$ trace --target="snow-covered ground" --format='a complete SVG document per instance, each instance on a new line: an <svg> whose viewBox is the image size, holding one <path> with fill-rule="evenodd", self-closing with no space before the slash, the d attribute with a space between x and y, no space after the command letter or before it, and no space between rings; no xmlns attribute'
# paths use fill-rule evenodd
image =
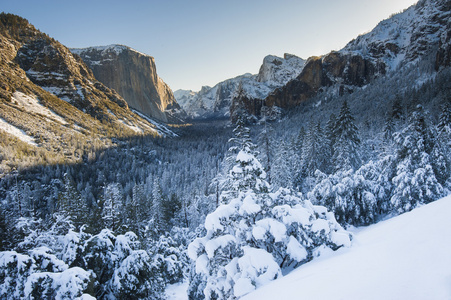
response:
<svg viewBox="0 0 451 300"><path fill-rule="evenodd" d="M22 141L34 146L38 146L37 145L32 137L28 135L22 130L8 123L0 117L0 130L3 130L8 133L16 137Z"/></svg>
<svg viewBox="0 0 451 300"><path fill-rule="evenodd" d="M243 297L242 300L287 299L396 299L451 299L451 195L442 199L399 216L368 227L355 230L352 248L341 249L327 257L321 257L300 267L286 276L274 281Z"/></svg>
<svg viewBox="0 0 451 300"><path fill-rule="evenodd" d="M189 282L185 281L186 282L169 285L167 287L165 293L166 298L170 300L188 300L187 290L188 288Z"/></svg>
<svg viewBox="0 0 451 300"><path fill-rule="evenodd" d="M32 97L20 92L16 91L13 95L12 99L13 103L14 101L20 106L28 112L37 113L44 116L48 119L55 120L63 124L67 124L67 122L60 116L41 104L36 96Z"/></svg>

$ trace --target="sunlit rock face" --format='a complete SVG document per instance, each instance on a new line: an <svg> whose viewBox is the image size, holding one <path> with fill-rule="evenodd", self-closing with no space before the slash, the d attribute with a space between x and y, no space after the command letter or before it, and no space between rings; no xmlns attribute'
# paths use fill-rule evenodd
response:
<svg viewBox="0 0 451 300"><path fill-rule="evenodd" d="M93 47L82 49L71 49L72 52L78 54L89 67L97 79L108 87L117 91L127 102L130 107L146 115L168 123L168 116L171 110L176 110L180 108L175 99L172 91L166 83L158 76L154 58L134 50L126 46L118 45L109 45L111 46Z"/></svg>
<svg viewBox="0 0 451 300"><path fill-rule="evenodd" d="M277 88L281 87L300 74L305 64L305 60L294 55L289 54L285 54L283 58L272 55L269 55L264 58L258 74L252 74L248 73L219 83L212 87L205 86L198 92L181 90L175 91L177 101L191 118L213 118L230 117L235 113L236 109L233 99L237 97L239 88L247 99L264 99ZM261 105L248 100L247 104L250 110L260 112Z"/></svg>

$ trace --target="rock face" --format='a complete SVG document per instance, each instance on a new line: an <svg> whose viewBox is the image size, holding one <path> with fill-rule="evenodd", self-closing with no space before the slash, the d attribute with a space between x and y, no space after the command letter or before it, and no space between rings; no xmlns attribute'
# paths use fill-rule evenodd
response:
<svg viewBox="0 0 451 300"><path fill-rule="evenodd" d="M360 36L350 42L341 51L335 51L320 57L312 57L300 68L295 78L290 79L264 97L249 93L242 93L229 102L231 117L237 112L260 117L262 109L268 111L275 107L285 109L290 109L311 98L320 92L324 91L328 93L341 95L349 93L370 83L376 78L418 61L422 57L429 55L435 58L435 69L439 70L442 66L451 66L451 0L421 0L415 5L379 23L371 32ZM268 55L257 77L257 82L283 77L281 73L273 71L284 64Z"/></svg>
<svg viewBox="0 0 451 300"><path fill-rule="evenodd" d="M97 79L108 87L118 92L127 102L130 107L146 115L168 123L168 115L172 111L180 108L176 101L172 92L168 85L157 75L155 61L153 57L143 54L128 47L120 45L109 45L111 46L84 48L86 49L71 49L72 53L77 53L89 67Z"/></svg>
<svg viewBox="0 0 451 300"><path fill-rule="evenodd" d="M376 77L386 72L386 65L381 61L375 61L365 58L360 55L349 54L345 54L338 52L333 52L321 57L311 57L307 62L302 72L296 79L289 82L282 88L276 90L265 99L265 105L270 107L275 106L285 109L291 108L312 97L324 88L337 85L339 94L343 94L347 92L351 92L354 87L361 87L369 83Z"/></svg>
<svg viewBox="0 0 451 300"><path fill-rule="evenodd" d="M289 54L285 54L283 58L271 55L264 58L263 63L258 74L254 75L248 73L219 83L213 87L205 86L198 92L180 90L175 92L177 101L191 118L212 118L229 117L232 110L229 108L234 107L231 102L237 94L239 89L242 89L242 95L249 99L263 99L277 88L282 86L295 77L301 72L305 62L302 58ZM250 104L253 108L257 106Z"/></svg>

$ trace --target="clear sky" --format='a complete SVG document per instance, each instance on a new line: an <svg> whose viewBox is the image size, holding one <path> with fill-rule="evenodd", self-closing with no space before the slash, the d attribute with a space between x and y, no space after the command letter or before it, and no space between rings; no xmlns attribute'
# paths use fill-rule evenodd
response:
<svg viewBox="0 0 451 300"><path fill-rule="evenodd" d="M158 75L174 90L181 89L199 90L204 84L212 86L221 81L246 73L257 73L265 56L269 54L281 56L285 53L291 53L306 59L311 56L324 54L334 50L339 50L359 34L369 31L379 22L417 2L416 0L231 0L120 0L91 0L87 1L45 0L0 0L0 11L17 14L27 19L37 28L69 47L83 47L114 44L123 44L154 57L156 62Z"/></svg>

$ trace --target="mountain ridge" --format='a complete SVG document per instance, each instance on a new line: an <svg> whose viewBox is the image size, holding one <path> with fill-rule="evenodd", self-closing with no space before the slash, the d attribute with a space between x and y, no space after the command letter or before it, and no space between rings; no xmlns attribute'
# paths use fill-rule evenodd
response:
<svg viewBox="0 0 451 300"><path fill-rule="evenodd" d="M90 70L78 56L72 55L68 48L38 30L25 19L15 15L0 13L0 116L3 124L0 131L2 138L0 144L4 150L0 162L0 168L6 172L18 167L24 167L36 164L71 163L85 161L100 149L116 146L118 140L138 136L172 135L171 130L164 130L131 111L126 102L120 95L97 80ZM20 137L25 138L29 143L23 141Z"/></svg>
<svg viewBox="0 0 451 300"><path fill-rule="evenodd" d="M277 109L290 110L321 92L325 92L330 96L340 96L351 93L366 86L378 78L386 75L391 72L395 72L411 63L417 63L420 58L428 55L435 56L433 68L437 71L443 67L451 65L451 2L446 0L421 0L416 4L380 22L368 33L360 35L346 44L343 49L320 56L314 56L307 59L297 71L297 75L280 86L275 87L265 96L246 93L246 88L240 97L236 97L237 85L231 98L235 97L234 104L230 101L223 101L223 109L227 117L243 113L255 119L260 118L273 107ZM211 104L211 96L206 96L206 91L214 91L214 88L203 89L199 93L194 93L190 96L179 94L184 107L192 117L212 116L218 107ZM215 85L221 85L234 79L229 79Z"/></svg>
<svg viewBox="0 0 451 300"><path fill-rule="evenodd" d="M290 54L285 54L283 58L273 55L269 55L264 58L258 74L253 74L247 73L221 82L212 87L205 86L198 92L180 90L173 92L176 96L177 101L191 118L219 118L230 117L230 108L232 104L232 100L235 96L240 86L248 97L255 98L264 98L275 89L282 86L290 80L299 74L305 64L305 60L294 55Z"/></svg>

